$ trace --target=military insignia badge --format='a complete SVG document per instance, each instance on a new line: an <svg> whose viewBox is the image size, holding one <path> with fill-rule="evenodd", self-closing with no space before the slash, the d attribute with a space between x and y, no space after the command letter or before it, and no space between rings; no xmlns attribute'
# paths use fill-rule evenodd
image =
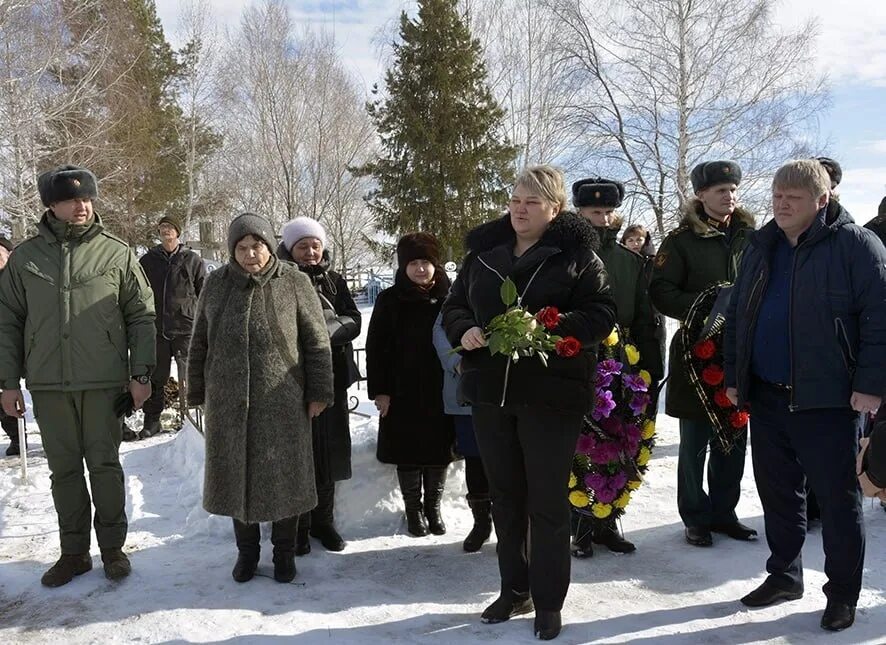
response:
<svg viewBox="0 0 886 645"><path fill-rule="evenodd" d="M723 169L723 173L728 175L729 173L730 175L730 167L728 166L724 166Z"/></svg>
<svg viewBox="0 0 886 645"><path fill-rule="evenodd" d="M595 194L595 198L598 199L601 197L601 193L598 191L596 191Z"/></svg>
<svg viewBox="0 0 886 645"><path fill-rule="evenodd" d="M654 263L656 267L660 268L664 266L667 260L667 252L661 252L661 251L656 254L655 258Z"/></svg>
<svg viewBox="0 0 886 645"><path fill-rule="evenodd" d="M71 179L70 182L75 188L78 188L81 184L81 183L78 179L74 178L75 179Z"/></svg>

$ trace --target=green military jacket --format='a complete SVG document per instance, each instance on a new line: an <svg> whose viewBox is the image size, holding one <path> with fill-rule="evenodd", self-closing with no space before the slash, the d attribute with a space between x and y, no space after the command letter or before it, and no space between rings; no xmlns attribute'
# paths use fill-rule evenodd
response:
<svg viewBox="0 0 886 645"><path fill-rule="evenodd" d="M657 323L648 292L645 266L648 261L645 257L629 249L617 241L618 230L595 227L603 243L597 253L605 265L613 298L617 307L617 322L640 351L640 367L649 371L654 380L663 379L663 356L657 334Z"/></svg>
<svg viewBox="0 0 886 645"><path fill-rule="evenodd" d="M97 215L86 225L72 225L58 220L47 210L38 226L38 234L17 246L0 278L0 388L18 389L20 378L25 377L28 389L71 391L114 387L127 384L131 376L147 373L155 363L154 300L149 284L135 255L126 243L106 231Z"/></svg>
<svg viewBox="0 0 886 645"><path fill-rule="evenodd" d="M680 226L665 238L655 258L649 290L652 302L656 309L667 316L682 321L699 294L710 285L717 282L734 282L743 252L748 242L748 234L754 230L755 222L751 214L739 207L734 211L728 232L712 227L702 217L703 211L700 203L693 202L685 214ZM668 415L682 419L707 420L707 415L690 380L681 356L681 350L676 337L671 341L668 364L669 379L667 384L666 411Z"/></svg>

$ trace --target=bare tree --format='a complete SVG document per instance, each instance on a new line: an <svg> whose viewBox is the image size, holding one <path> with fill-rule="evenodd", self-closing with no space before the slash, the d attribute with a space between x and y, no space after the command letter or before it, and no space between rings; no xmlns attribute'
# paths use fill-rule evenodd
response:
<svg viewBox="0 0 886 645"><path fill-rule="evenodd" d="M753 194L754 186L783 160L803 151L803 139L815 127L817 114L827 103L826 83L810 60L814 22L784 33L773 26L772 13L777 0L624 0L617 5L586 0L543 0L562 27L559 48L561 59L569 64L571 83L583 91L569 107L569 120L584 132L587 143L599 150L602 167L622 176L629 174L633 195L644 204L643 210L652 212L659 235L676 219L675 213L691 194L689 171L700 160L723 157L739 160L745 171L745 195Z"/></svg>

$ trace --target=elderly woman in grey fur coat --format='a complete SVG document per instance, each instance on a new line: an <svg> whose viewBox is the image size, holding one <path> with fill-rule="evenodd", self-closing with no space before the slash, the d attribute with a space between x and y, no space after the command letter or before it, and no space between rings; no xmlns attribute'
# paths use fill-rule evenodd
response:
<svg viewBox="0 0 886 645"><path fill-rule="evenodd" d="M274 579L287 583L295 577L294 548L299 513L311 510L317 504L310 422L333 402L333 380L329 337L321 307L309 279L294 266L278 261L271 251L275 237L271 226L264 218L246 212L233 220L227 233L231 262L210 274L199 299L188 359L188 400L190 405L203 405L206 447L203 507L210 513L232 517L239 556L231 575L239 582L249 581L256 572L260 549L259 521L272 521Z"/></svg>

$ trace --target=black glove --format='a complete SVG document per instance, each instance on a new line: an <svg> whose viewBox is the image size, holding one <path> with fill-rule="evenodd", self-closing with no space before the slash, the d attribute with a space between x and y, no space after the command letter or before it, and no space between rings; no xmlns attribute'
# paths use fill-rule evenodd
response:
<svg viewBox="0 0 886 645"><path fill-rule="evenodd" d="M127 391L117 396L114 402L114 407L115 413L118 418L129 417L134 413L134 401L131 393Z"/></svg>

